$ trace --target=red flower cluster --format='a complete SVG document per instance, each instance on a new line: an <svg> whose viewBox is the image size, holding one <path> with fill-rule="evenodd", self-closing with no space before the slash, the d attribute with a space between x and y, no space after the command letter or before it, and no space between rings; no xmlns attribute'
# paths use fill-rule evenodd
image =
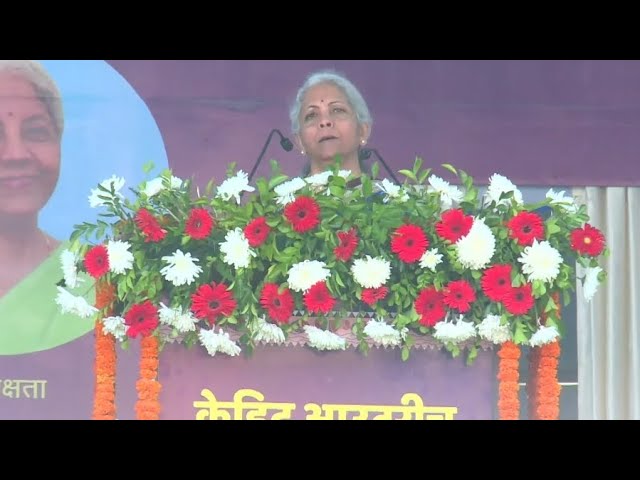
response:
<svg viewBox="0 0 640 480"><path fill-rule="evenodd" d="M570 233L571 248L581 255L596 256L600 255L603 251L605 247L605 238L601 231L587 223L583 227L575 229Z"/></svg>
<svg viewBox="0 0 640 480"><path fill-rule="evenodd" d="M87 251L84 258L84 264L88 274L97 279L108 273L110 267L107 247L103 245L96 245Z"/></svg>
<svg viewBox="0 0 640 480"><path fill-rule="evenodd" d="M139 229L141 230L146 242L159 242L165 238L167 231L163 229L157 220L149 211L144 208L140 208L137 212L134 220Z"/></svg>
<svg viewBox="0 0 640 480"><path fill-rule="evenodd" d="M509 313L515 315L524 315L533 307L535 300L532 294L532 287L530 283L523 286L517 287L512 287L511 274L512 266L508 264L499 264L486 269L481 279L481 287L484 293L491 301L498 302L502 302Z"/></svg>
<svg viewBox="0 0 640 480"><path fill-rule="evenodd" d="M209 211L204 208L195 208L191 210L185 225L185 233L196 240L204 239L209 236L214 226L214 220Z"/></svg>
<svg viewBox="0 0 640 480"><path fill-rule="evenodd" d="M428 248L429 244L427 237L422 228L413 224L405 224L394 231L391 243L391 251L399 256L401 261L408 263L413 263L418 262Z"/></svg>
<svg viewBox="0 0 640 480"><path fill-rule="evenodd" d="M388 287L383 286L376 288L369 288L363 289L361 296L363 302L371 306L375 305L378 300L383 300L387 296L388 292Z"/></svg>
<svg viewBox="0 0 640 480"><path fill-rule="evenodd" d="M268 237L270 233L271 229L266 222L266 217L258 217L251 221L244 229L244 234L247 239L250 246L254 248L258 247L264 243Z"/></svg>
<svg viewBox="0 0 640 480"><path fill-rule="evenodd" d="M143 337L149 336L158 325L159 324L158 311L156 307L148 300L140 304L134 304L124 316L125 323L128 327L127 332L127 337L136 338L139 334Z"/></svg>
<svg viewBox="0 0 640 480"><path fill-rule="evenodd" d="M436 233L443 239L448 240L452 243L456 243L461 238L467 235L471 229L473 222L473 217L469 215L465 215L461 209L452 209L442 212L441 221L437 222L435 226Z"/></svg>
<svg viewBox="0 0 640 480"><path fill-rule="evenodd" d="M207 320L212 327L220 316L230 316L238 305L227 285L223 283L216 284L216 281L209 284L201 285L192 296L192 305L191 310L197 318Z"/></svg>
<svg viewBox="0 0 640 480"><path fill-rule="evenodd" d="M274 283L266 283L261 291L260 303L263 309L267 311L268 316L278 323L288 323L292 316L295 306L295 302L291 292L287 287L280 292L278 285Z"/></svg>
<svg viewBox="0 0 640 480"><path fill-rule="evenodd" d="M476 295L472 285L465 280L457 280L449 283L443 292L443 301L449 308L456 309L461 313L466 313L471 309L471 305L476 299Z"/></svg>
<svg viewBox="0 0 640 480"><path fill-rule="evenodd" d="M355 228L351 228L350 230L346 231L336 232L339 240L339 245L334 248L334 253L336 257L340 260L345 262L350 260L354 253L358 245L359 239L356 232Z"/></svg>
<svg viewBox="0 0 640 480"><path fill-rule="evenodd" d="M416 312L420 315L419 323L424 326L428 327L432 327L446 316L446 312L443 293L437 291L435 287L431 286L421 290L416 299L414 304Z"/></svg>
<svg viewBox="0 0 640 480"><path fill-rule="evenodd" d="M299 196L292 202L287 205L284 210L284 216L291 224L294 230L299 233L303 233L313 229L320 223L320 208L316 201L313 198L305 196Z"/></svg>
<svg viewBox="0 0 640 480"><path fill-rule="evenodd" d="M534 239L541 241L545 239L544 224L544 220L539 214L532 212L520 212L507 222L510 237L516 240L518 244L525 246L532 246Z"/></svg>
<svg viewBox="0 0 640 480"><path fill-rule="evenodd" d="M304 295L303 300L307 310L311 313L321 313L328 314L334 307L336 300L331 295L324 281L314 284Z"/></svg>

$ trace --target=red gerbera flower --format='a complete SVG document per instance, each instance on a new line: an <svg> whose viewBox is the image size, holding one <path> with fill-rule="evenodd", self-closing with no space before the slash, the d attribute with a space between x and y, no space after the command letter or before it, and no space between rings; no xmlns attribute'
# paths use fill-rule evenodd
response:
<svg viewBox="0 0 640 480"><path fill-rule="evenodd" d="M473 224L473 217L469 215L465 215L461 209L451 209L442 213L441 221L436 223L436 232L440 237L453 243L457 242L461 238L468 234Z"/></svg>
<svg viewBox="0 0 640 480"><path fill-rule="evenodd" d="M524 286L518 287L512 287L510 291L504 296L503 303L508 312L514 315L525 315L534 305L534 298L532 294L532 288L531 284L525 284Z"/></svg>
<svg viewBox="0 0 640 480"><path fill-rule="evenodd" d="M387 296L388 292L388 288L384 286L376 288L367 288L363 290L361 295L362 301L366 303L372 307L378 300L382 300Z"/></svg>
<svg viewBox="0 0 640 480"><path fill-rule="evenodd" d="M93 278L99 278L108 273L110 265L109 264L108 251L105 245L97 245L86 252L84 259L84 264L87 271Z"/></svg>
<svg viewBox="0 0 640 480"><path fill-rule="evenodd" d="M442 293L437 291L434 287L427 287L421 291L416 299L414 304L416 312L421 316L419 323L424 326L432 327L441 320L445 318L446 314L445 306Z"/></svg>
<svg viewBox="0 0 640 480"><path fill-rule="evenodd" d="M145 242L160 242L166 235L166 230L162 229L159 223L151 213L143 207L137 211L135 218L135 222L145 237Z"/></svg>
<svg viewBox="0 0 640 480"><path fill-rule="evenodd" d="M299 196L285 207L284 212L285 217L292 225L295 232L303 233L316 227L320 222L320 208L316 201L313 198L305 196Z"/></svg>
<svg viewBox="0 0 640 480"><path fill-rule="evenodd" d="M194 239L205 239L211 232L214 225L214 220L209 211L204 208L193 208L190 213L185 225L185 233Z"/></svg>
<svg viewBox="0 0 640 480"><path fill-rule="evenodd" d="M601 231L587 223L583 228L576 228L570 233L571 248L581 255L597 256L601 254L605 247L605 238Z"/></svg>
<svg viewBox="0 0 640 480"><path fill-rule="evenodd" d="M197 318L206 320L213 327L218 317L231 315L236 308L237 304L226 284L211 282L210 284L206 284L199 287L192 296L192 305L191 310Z"/></svg>
<svg viewBox="0 0 640 480"><path fill-rule="evenodd" d="M307 292L303 298L304 303L307 309L311 313L329 313L333 308L335 304L335 300L331 295L324 281L314 284Z"/></svg>
<svg viewBox="0 0 640 480"><path fill-rule="evenodd" d="M429 242L423 230L419 226L412 224L405 224L394 231L391 243L391 248L392 252L397 254L401 261L408 263L413 263L418 261L428 248Z"/></svg>
<svg viewBox="0 0 640 480"><path fill-rule="evenodd" d="M337 258L342 261L347 261L351 258L355 251L357 247L359 240L355 229L351 228L349 231L336 232L339 239L339 245L334 248L334 253Z"/></svg>
<svg viewBox="0 0 640 480"><path fill-rule="evenodd" d="M476 300L475 290L469 282L465 280L459 280L448 283L443 292L443 300L445 304L451 308L456 309L461 313L465 313L469 311L472 303Z"/></svg>
<svg viewBox="0 0 640 480"><path fill-rule="evenodd" d="M245 227L244 232L250 246L255 248L261 245L265 242L268 237L271 230L267 223L265 217L258 217L253 220Z"/></svg>
<svg viewBox="0 0 640 480"><path fill-rule="evenodd" d="M124 316L125 323L128 327L126 334L131 338L136 338L139 334L143 337L148 337L159 324L158 311L156 307L148 300L140 304L134 304Z"/></svg>
<svg viewBox="0 0 640 480"><path fill-rule="evenodd" d="M520 212L506 223L509 230L510 237L516 240L518 244L526 246L531 246L535 238L539 241L544 240L544 220L539 214L532 212Z"/></svg>
<svg viewBox="0 0 640 480"><path fill-rule="evenodd" d="M510 292L512 288L511 275L512 266L508 264L499 264L486 269L481 280L481 287L485 295L491 300L495 302L498 302L503 300L506 294Z"/></svg>
<svg viewBox="0 0 640 480"><path fill-rule="evenodd" d="M295 302L290 290L286 288L281 292L279 292L279 288L277 284L271 283L266 283L261 291L260 303L263 309L267 311L268 316L278 323L288 323L292 316L295 306Z"/></svg>

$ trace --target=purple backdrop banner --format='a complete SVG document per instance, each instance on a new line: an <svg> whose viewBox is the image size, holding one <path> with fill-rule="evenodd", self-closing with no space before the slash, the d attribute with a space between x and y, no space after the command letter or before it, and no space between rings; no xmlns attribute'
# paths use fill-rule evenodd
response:
<svg viewBox="0 0 640 480"><path fill-rule="evenodd" d="M414 349L406 363L400 359L400 350L372 349L366 357L354 349L330 352L319 352L307 347L258 347L251 358L217 356L213 359L201 347L188 350L173 345L166 348L160 359L161 402L163 407L161 419L221 419L281 419L319 419L318 416L333 420L370 419L437 419L494 419L497 391L494 369L495 351L481 352L472 366L466 366L462 358L453 359L444 351ZM426 408L415 412L405 412L422 404ZM266 403L275 403L268 412Z"/></svg>
<svg viewBox="0 0 640 480"><path fill-rule="evenodd" d="M637 159L640 143L640 61L552 60L443 61L411 60L323 61L277 60L273 61L221 60L116 60L109 62L132 84L149 106L163 133L170 163L182 177L194 174L203 181L223 175L225 166L232 161L249 172L271 128L289 132L288 106L306 75L319 68L334 68L346 74L361 90L375 119L370 142L395 170L411 165L416 155L421 155L430 166L450 163L463 169L483 183L495 172L503 173L518 185L542 186L551 185L640 185L640 167ZM274 141L266 155L281 160L289 174L298 174L304 161L298 152L284 153Z"/></svg>

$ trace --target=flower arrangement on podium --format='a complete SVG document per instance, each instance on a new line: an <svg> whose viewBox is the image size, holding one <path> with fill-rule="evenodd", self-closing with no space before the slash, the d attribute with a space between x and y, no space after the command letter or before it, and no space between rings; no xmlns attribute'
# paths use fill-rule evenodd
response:
<svg viewBox="0 0 640 480"><path fill-rule="evenodd" d="M96 333L103 343L106 336L125 347L134 338L144 341L139 386L139 418L157 418L157 355L164 344L176 342L189 347L200 346L212 355L249 353L260 344L282 344L295 337L313 349L336 350L355 346L365 353L373 346L400 348L404 360L418 344L444 348L456 357L463 351L471 364L480 348L499 345L499 417L518 418L518 366L521 345L536 350L535 361L544 394L536 397L547 417L555 417L560 388L554 378L563 326L560 312L580 280L586 297L591 298L606 275L599 263L607 253L604 235L590 223L585 208L563 193L550 190L543 201L526 205L519 190L508 178L494 173L483 194L470 175L448 164L436 173L417 157L412 168L398 171L406 178L402 186L378 178L378 165L356 179L338 166L307 178L289 178L273 160L271 176L249 183L247 175L232 164L220 185L212 181L202 190L189 179L176 178L171 171L125 190L126 179L115 176L102 182L89 196L90 205L98 209L98 220L77 225L61 258L64 274L56 301L63 310L97 317ZM102 294L94 306L73 292L80 275L90 277ZM556 382L545 386L544 379Z"/></svg>

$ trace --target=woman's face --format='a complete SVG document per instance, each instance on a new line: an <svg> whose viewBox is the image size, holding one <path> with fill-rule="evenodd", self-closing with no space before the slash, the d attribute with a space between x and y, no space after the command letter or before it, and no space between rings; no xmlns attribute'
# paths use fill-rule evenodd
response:
<svg viewBox="0 0 640 480"><path fill-rule="evenodd" d="M300 127L299 140L301 148L305 151L313 163L325 163L329 165L335 160L335 156L340 154L344 159L356 155L363 139L366 142L367 126L359 126L355 112L343 91L332 83L317 84L308 90L303 100L300 116Z"/></svg>
<svg viewBox="0 0 640 480"><path fill-rule="evenodd" d="M0 73L0 214L10 215L37 214L50 198L57 183L60 165L60 139L54 123L45 105L36 95L35 90L30 82L17 74Z"/></svg>

